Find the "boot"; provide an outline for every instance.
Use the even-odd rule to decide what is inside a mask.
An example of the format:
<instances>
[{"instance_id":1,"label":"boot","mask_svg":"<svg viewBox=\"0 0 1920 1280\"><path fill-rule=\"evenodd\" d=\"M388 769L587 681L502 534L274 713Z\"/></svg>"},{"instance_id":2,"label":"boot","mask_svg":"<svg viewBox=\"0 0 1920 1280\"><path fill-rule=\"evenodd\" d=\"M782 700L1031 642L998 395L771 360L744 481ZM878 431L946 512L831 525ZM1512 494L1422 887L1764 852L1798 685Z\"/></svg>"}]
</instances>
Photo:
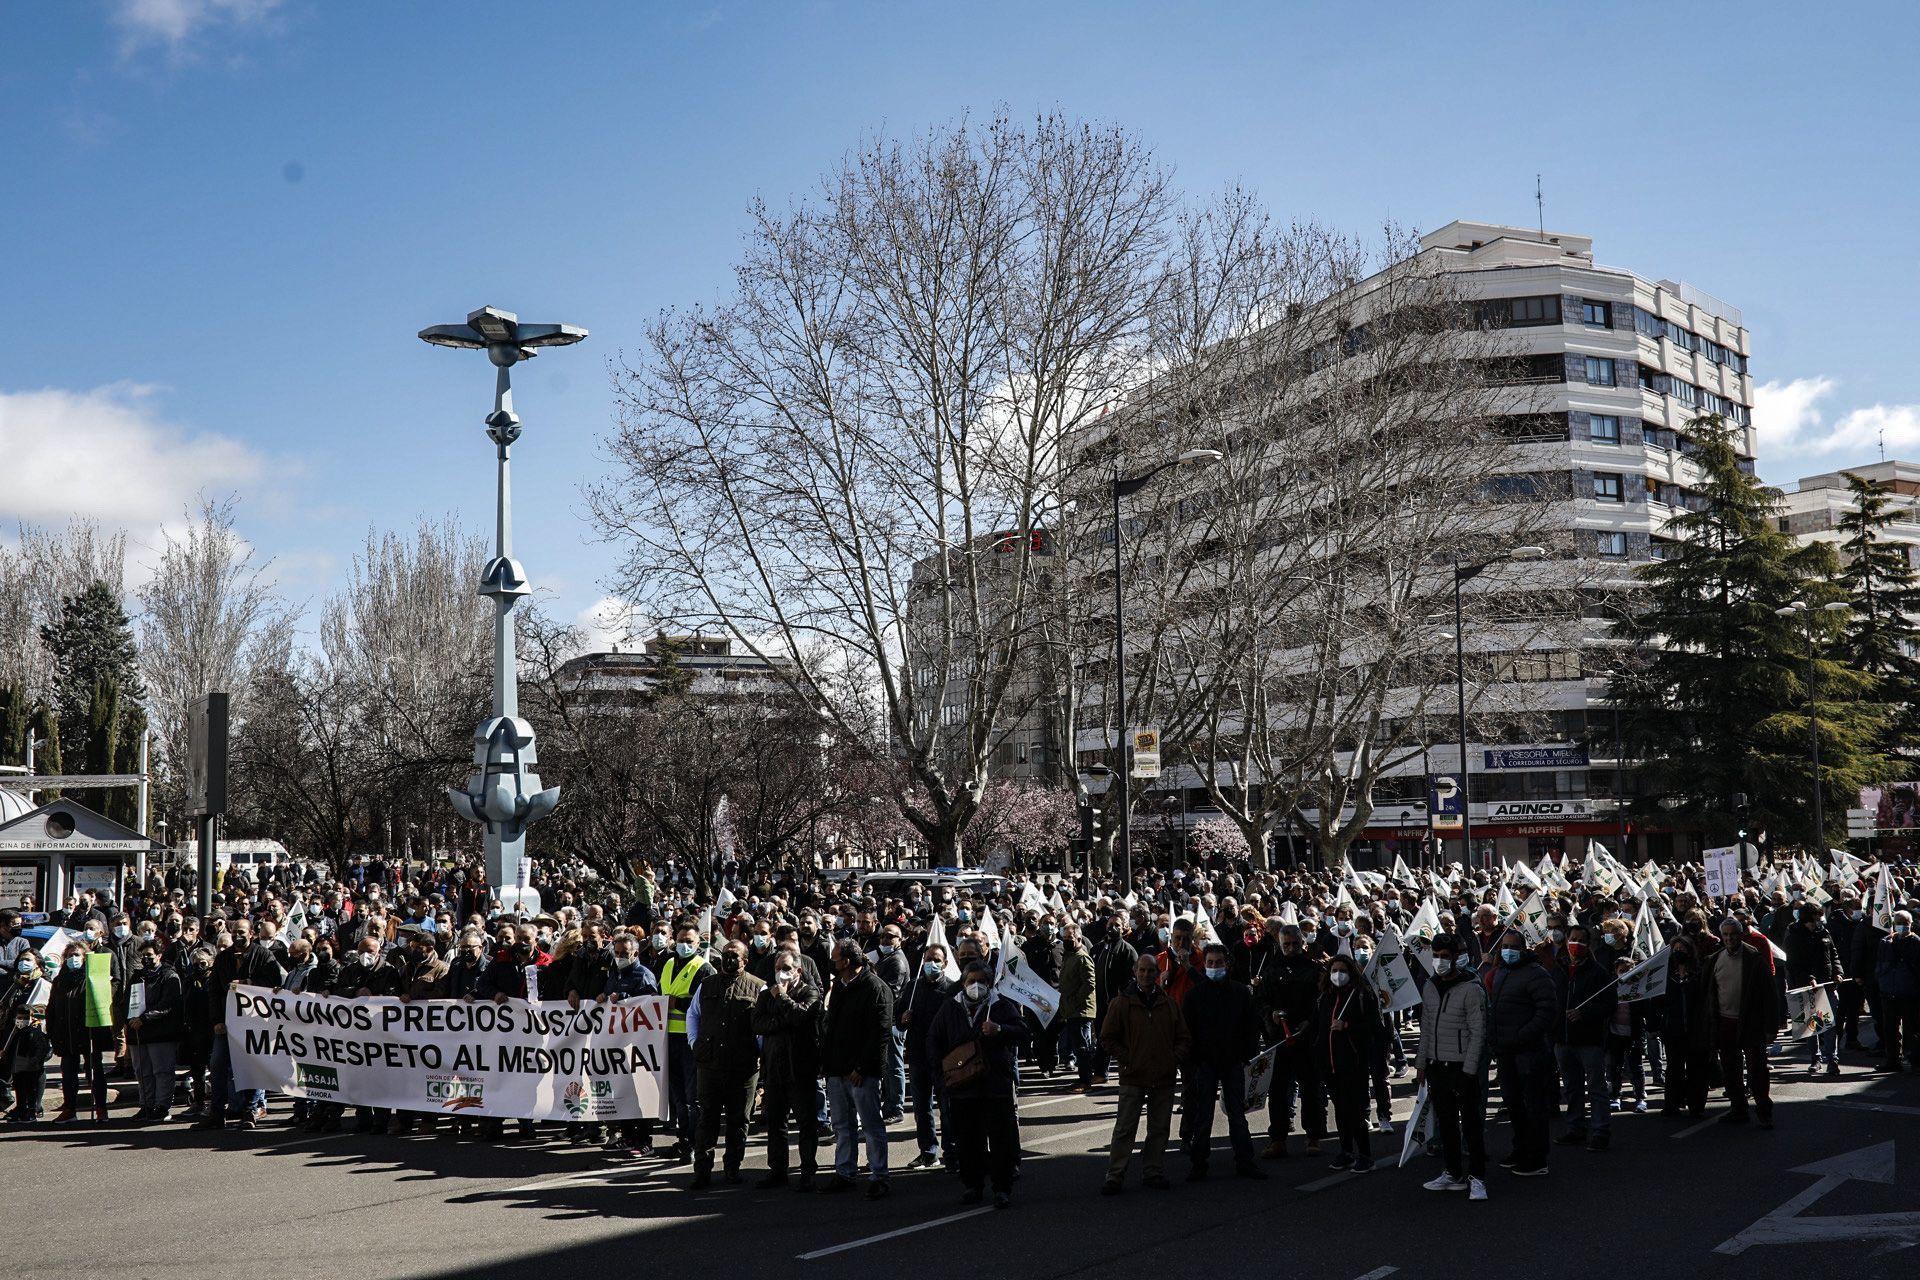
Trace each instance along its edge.
<instances>
[{"instance_id":1,"label":"boot","mask_svg":"<svg viewBox=\"0 0 1920 1280\"><path fill-rule=\"evenodd\" d=\"M1287 1157L1288 1153L1287 1147L1288 1139L1285 1135L1271 1138L1260 1154L1262 1159L1278 1159Z\"/></svg>"},{"instance_id":2,"label":"boot","mask_svg":"<svg viewBox=\"0 0 1920 1280\"><path fill-rule=\"evenodd\" d=\"M56 1125L62 1125L72 1123L76 1118L76 1111L72 1106L62 1107L51 1122Z\"/></svg>"}]
</instances>

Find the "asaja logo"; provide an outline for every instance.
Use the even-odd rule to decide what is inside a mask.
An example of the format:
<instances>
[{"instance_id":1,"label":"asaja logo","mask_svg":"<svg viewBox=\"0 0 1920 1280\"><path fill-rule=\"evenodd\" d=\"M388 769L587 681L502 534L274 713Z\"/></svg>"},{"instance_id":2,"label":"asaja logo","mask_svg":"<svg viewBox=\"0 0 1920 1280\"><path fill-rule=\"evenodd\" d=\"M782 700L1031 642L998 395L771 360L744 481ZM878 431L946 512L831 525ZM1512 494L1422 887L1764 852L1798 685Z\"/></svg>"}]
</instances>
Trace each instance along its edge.
<instances>
[{"instance_id":1,"label":"asaja logo","mask_svg":"<svg viewBox=\"0 0 1920 1280\"><path fill-rule=\"evenodd\" d=\"M337 1070L330 1066L322 1066L305 1063L295 1063L295 1087L311 1091L339 1092Z\"/></svg>"},{"instance_id":2,"label":"asaja logo","mask_svg":"<svg viewBox=\"0 0 1920 1280\"><path fill-rule=\"evenodd\" d=\"M476 1108L483 1105L484 1081L479 1079L455 1077L430 1077L425 1088L428 1099L439 1103L442 1109L452 1111Z\"/></svg>"}]
</instances>

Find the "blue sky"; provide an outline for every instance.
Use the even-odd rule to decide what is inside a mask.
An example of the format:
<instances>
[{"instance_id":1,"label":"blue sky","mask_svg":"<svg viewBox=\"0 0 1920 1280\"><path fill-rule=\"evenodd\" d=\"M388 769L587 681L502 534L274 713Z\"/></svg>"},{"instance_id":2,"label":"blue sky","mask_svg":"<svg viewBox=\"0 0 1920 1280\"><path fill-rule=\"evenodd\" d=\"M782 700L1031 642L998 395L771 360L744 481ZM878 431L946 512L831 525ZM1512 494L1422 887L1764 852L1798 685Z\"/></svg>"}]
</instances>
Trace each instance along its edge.
<instances>
[{"instance_id":1,"label":"blue sky","mask_svg":"<svg viewBox=\"0 0 1920 1280\"><path fill-rule=\"evenodd\" d=\"M524 365L516 396L528 433L516 456L517 552L563 614L591 608L613 553L591 542L579 499L612 416L607 368L660 307L707 299L726 285L749 199L799 194L866 132L911 130L1000 104L1119 122L1142 135L1194 193L1244 181L1281 213L1362 231L1391 219L1426 230L1457 217L1532 223L1535 172L1543 174L1549 227L1594 236L1600 261L1689 282L1744 308L1763 396L1761 473L1772 482L1871 459L1883 428L1891 456L1920 457L1920 381L1907 314L1917 293L1915 15L1903 5L1816 22L1801 5L1001 4L422 4L342 0L72 0L0 12L0 144L8 193L0 203L11 333L0 361L0 523L92 514L148 539L201 488L240 495L243 531L272 556L289 593L315 600L334 588L365 529L454 512L477 529L489 524L491 475L480 425L491 389L484 359L425 347L411 335L486 302L592 329L589 342Z\"/></svg>"}]
</instances>

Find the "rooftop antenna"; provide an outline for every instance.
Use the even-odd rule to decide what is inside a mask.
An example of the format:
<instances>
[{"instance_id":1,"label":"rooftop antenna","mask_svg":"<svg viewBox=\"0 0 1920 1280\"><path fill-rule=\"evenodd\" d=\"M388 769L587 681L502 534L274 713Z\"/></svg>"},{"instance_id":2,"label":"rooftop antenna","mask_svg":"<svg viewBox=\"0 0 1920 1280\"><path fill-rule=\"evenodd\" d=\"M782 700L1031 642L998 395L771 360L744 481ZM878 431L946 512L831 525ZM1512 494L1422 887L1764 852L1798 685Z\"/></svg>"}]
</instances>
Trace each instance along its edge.
<instances>
[{"instance_id":1,"label":"rooftop antenna","mask_svg":"<svg viewBox=\"0 0 1920 1280\"><path fill-rule=\"evenodd\" d=\"M1540 174L1536 172L1536 204L1540 237L1544 244L1546 239L1544 231L1544 210L1543 193Z\"/></svg>"}]
</instances>

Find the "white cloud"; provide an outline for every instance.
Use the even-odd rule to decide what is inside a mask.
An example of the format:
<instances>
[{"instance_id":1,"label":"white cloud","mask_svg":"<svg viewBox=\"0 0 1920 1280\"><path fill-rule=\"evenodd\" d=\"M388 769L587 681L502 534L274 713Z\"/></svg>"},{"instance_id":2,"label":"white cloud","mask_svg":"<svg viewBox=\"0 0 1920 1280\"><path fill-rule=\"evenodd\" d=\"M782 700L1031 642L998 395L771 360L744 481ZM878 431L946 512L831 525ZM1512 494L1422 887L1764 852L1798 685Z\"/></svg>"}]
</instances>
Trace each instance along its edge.
<instances>
[{"instance_id":1,"label":"white cloud","mask_svg":"<svg viewBox=\"0 0 1920 1280\"><path fill-rule=\"evenodd\" d=\"M196 33L224 25L245 25L258 21L279 6L280 0L115 0L112 17L124 33L129 48L158 42L179 51Z\"/></svg>"},{"instance_id":2,"label":"white cloud","mask_svg":"<svg viewBox=\"0 0 1920 1280\"><path fill-rule=\"evenodd\" d=\"M1920 404L1878 404L1850 409L1829 421L1819 404L1834 392L1838 384L1829 378L1815 377L1760 384L1755 390L1754 421L1760 453L1790 453L1810 455L1845 454L1845 462L1867 461L1877 456L1883 444L1889 455L1914 452L1920 445Z\"/></svg>"},{"instance_id":3,"label":"white cloud","mask_svg":"<svg viewBox=\"0 0 1920 1280\"><path fill-rule=\"evenodd\" d=\"M1820 425L1821 414L1815 403L1830 395L1836 384L1829 377L1795 378L1785 383L1769 381L1755 387L1753 422L1761 449L1800 447L1805 432Z\"/></svg>"},{"instance_id":4,"label":"white cloud","mask_svg":"<svg viewBox=\"0 0 1920 1280\"><path fill-rule=\"evenodd\" d=\"M587 652L609 652L616 644L629 651L637 648L652 631L652 621L627 602L608 594L577 614L575 622L584 634Z\"/></svg>"},{"instance_id":5,"label":"white cloud","mask_svg":"<svg viewBox=\"0 0 1920 1280\"><path fill-rule=\"evenodd\" d=\"M265 469L264 458L239 441L212 434L193 434L162 421L155 410L155 388L124 383L82 391L52 388L34 391L0 392L0 521L64 525L71 517L92 517L108 528L151 531L178 519L199 493L220 494L259 482Z\"/></svg>"}]
</instances>

